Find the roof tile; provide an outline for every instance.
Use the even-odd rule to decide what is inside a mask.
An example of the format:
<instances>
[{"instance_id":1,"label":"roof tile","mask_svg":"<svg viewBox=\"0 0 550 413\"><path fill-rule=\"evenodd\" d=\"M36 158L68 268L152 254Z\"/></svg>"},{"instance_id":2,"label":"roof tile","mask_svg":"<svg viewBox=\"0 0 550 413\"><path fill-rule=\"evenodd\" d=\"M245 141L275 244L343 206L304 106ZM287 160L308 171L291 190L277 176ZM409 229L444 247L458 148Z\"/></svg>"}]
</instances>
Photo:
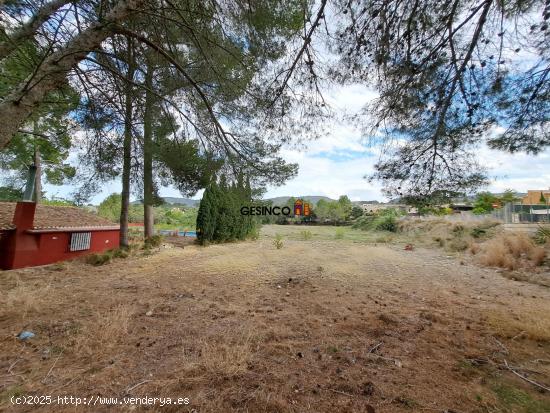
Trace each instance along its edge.
<instances>
[{"instance_id":1,"label":"roof tile","mask_svg":"<svg viewBox=\"0 0 550 413\"><path fill-rule=\"evenodd\" d=\"M87 211L81 208L66 206L53 206L38 204L36 210L33 229L65 228L86 227L98 227L113 226L114 223ZM0 230L5 230L16 229L12 222L16 206L16 202L0 202Z\"/></svg>"}]
</instances>

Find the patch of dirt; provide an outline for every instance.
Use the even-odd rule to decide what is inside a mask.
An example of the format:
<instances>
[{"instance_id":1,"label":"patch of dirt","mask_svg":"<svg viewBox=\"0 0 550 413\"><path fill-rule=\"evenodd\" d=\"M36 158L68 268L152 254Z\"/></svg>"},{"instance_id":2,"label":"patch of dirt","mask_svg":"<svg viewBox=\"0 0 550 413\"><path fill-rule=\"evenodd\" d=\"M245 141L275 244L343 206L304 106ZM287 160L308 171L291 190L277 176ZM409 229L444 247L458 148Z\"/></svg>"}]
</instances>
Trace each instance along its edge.
<instances>
[{"instance_id":1,"label":"patch of dirt","mask_svg":"<svg viewBox=\"0 0 550 413\"><path fill-rule=\"evenodd\" d=\"M503 385L529 395L537 406L548 406L550 398L504 367L504 361L536 382L550 384L550 334L544 330L550 321L550 289L505 278L496 271L479 267L422 247L410 252L390 245L376 246L341 240L287 240L279 251L268 237L258 241L201 247L194 245L161 250L152 256L119 259L99 268L72 261L56 268L45 267L0 272L0 287L3 292L0 304L0 408L6 411L32 411L32 406L13 407L8 400L14 394L34 395L190 397L189 406L137 406L136 411L201 412L404 412L418 411L493 412L523 411L502 396ZM41 411L72 412L80 408L54 405L41 407ZM22 330L33 331L37 336L23 343L14 337ZM93 411L113 411L110 406L94 406Z\"/></svg>"}]
</instances>

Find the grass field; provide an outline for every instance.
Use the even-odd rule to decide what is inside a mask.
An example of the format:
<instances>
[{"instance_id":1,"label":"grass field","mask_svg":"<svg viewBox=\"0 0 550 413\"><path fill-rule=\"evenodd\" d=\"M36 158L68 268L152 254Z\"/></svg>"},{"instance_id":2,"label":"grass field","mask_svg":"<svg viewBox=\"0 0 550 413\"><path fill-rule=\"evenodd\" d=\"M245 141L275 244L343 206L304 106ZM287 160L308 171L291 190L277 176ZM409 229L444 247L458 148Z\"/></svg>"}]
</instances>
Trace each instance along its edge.
<instances>
[{"instance_id":1,"label":"grass field","mask_svg":"<svg viewBox=\"0 0 550 413\"><path fill-rule=\"evenodd\" d=\"M15 395L70 395L82 397L164 396L190 398L189 406L135 407L135 411L189 412L465 412L541 413L550 411L550 395L526 380L548 387L550 383L550 290L544 286L503 277L502 271L478 266L474 256L432 247L439 242L431 239L408 250L404 247L419 236L369 232L333 227L265 226L257 241L200 247L195 245L165 245L153 254L140 254L96 267L78 261L0 273L0 332L0 409L7 411L34 411L33 406L12 406L9 399ZM86 409L54 405L40 407L40 411L72 412ZM22 330L34 331L36 337L24 343L14 337ZM113 406L94 406L90 411L114 411Z\"/></svg>"}]
</instances>

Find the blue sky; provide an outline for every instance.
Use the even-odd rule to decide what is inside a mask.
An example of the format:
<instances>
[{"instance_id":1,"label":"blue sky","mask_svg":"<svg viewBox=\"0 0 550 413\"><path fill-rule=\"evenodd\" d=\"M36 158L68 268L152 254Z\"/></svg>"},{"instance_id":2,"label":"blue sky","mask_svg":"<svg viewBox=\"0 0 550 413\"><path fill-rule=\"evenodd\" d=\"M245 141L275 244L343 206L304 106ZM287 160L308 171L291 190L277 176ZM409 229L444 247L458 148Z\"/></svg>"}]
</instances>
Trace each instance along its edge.
<instances>
[{"instance_id":1,"label":"blue sky","mask_svg":"<svg viewBox=\"0 0 550 413\"><path fill-rule=\"evenodd\" d=\"M284 148L282 154L287 161L299 163L299 174L281 187L269 187L265 197L311 195L323 195L335 198L341 195L348 195L351 200L384 200L381 190L381 184L377 182L370 183L363 177L372 173L382 148L378 146L367 146L360 130L343 120L343 116L336 116L326 127L326 134L319 139L309 142L303 150L292 148ZM498 193L508 188L523 192L532 189L550 189L550 149L536 156L521 154L509 154L481 147L478 152L479 161L489 169L491 182L487 189ZM362 106L377 95L373 92L359 85L342 86L328 90L325 97L336 113L349 114L357 112ZM112 192L120 192L120 182L112 182L104 185L102 191L92 199L92 203L97 204ZM70 186L54 187L46 185L47 196L65 197L74 189ZM175 188L161 188L161 196L181 196ZM194 198L200 198L200 192Z\"/></svg>"}]
</instances>

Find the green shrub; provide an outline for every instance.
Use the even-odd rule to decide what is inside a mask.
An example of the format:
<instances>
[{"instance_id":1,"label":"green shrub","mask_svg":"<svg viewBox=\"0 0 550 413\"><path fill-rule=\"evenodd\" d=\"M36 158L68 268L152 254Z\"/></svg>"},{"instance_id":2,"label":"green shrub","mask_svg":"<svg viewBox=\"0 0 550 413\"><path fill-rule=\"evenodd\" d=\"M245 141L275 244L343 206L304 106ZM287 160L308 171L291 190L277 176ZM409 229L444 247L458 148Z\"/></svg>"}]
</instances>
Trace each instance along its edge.
<instances>
[{"instance_id":1,"label":"green shrub","mask_svg":"<svg viewBox=\"0 0 550 413\"><path fill-rule=\"evenodd\" d=\"M340 228L337 228L335 234L335 239L343 239L345 234L345 233L344 229Z\"/></svg>"},{"instance_id":2,"label":"green shrub","mask_svg":"<svg viewBox=\"0 0 550 413\"><path fill-rule=\"evenodd\" d=\"M249 237L250 235L250 239L254 240L258 240L260 235L260 229L259 225L255 225L253 229L251 231Z\"/></svg>"},{"instance_id":3,"label":"green shrub","mask_svg":"<svg viewBox=\"0 0 550 413\"><path fill-rule=\"evenodd\" d=\"M120 248L113 250L113 257L116 258L127 258L129 255L129 250L125 248Z\"/></svg>"},{"instance_id":4,"label":"green shrub","mask_svg":"<svg viewBox=\"0 0 550 413\"><path fill-rule=\"evenodd\" d=\"M48 268L53 271L62 271L66 268L66 264L63 262L59 262L57 263L51 264Z\"/></svg>"},{"instance_id":5,"label":"green shrub","mask_svg":"<svg viewBox=\"0 0 550 413\"><path fill-rule=\"evenodd\" d=\"M141 241L143 237L143 229L138 227L129 227L128 230L128 237L130 241Z\"/></svg>"},{"instance_id":6,"label":"green shrub","mask_svg":"<svg viewBox=\"0 0 550 413\"><path fill-rule=\"evenodd\" d=\"M463 225L459 224L455 224L457 225L454 225L452 231L456 234L461 234L463 233L465 229Z\"/></svg>"},{"instance_id":7,"label":"green shrub","mask_svg":"<svg viewBox=\"0 0 550 413\"><path fill-rule=\"evenodd\" d=\"M98 266L103 265L108 263L112 260L113 256L113 250L109 250L102 253L96 253L90 254L86 256L86 262L91 265Z\"/></svg>"},{"instance_id":8,"label":"green shrub","mask_svg":"<svg viewBox=\"0 0 550 413\"><path fill-rule=\"evenodd\" d=\"M277 248L275 249L280 249L282 248L284 244L282 235L277 233L274 240L273 239L274 246Z\"/></svg>"},{"instance_id":9,"label":"green shrub","mask_svg":"<svg viewBox=\"0 0 550 413\"><path fill-rule=\"evenodd\" d=\"M453 211L452 209L448 207L428 206L423 206L419 208L419 213L422 215L428 215L441 216L450 215L454 212Z\"/></svg>"},{"instance_id":10,"label":"green shrub","mask_svg":"<svg viewBox=\"0 0 550 413\"><path fill-rule=\"evenodd\" d=\"M391 208L387 208L379 210L377 214L380 216L388 216L397 217L401 216L406 215L405 212L399 209Z\"/></svg>"},{"instance_id":11,"label":"green shrub","mask_svg":"<svg viewBox=\"0 0 550 413\"><path fill-rule=\"evenodd\" d=\"M448 245L448 249L451 251L457 252L464 251L468 248L469 245L467 241L463 239L459 238L451 241Z\"/></svg>"},{"instance_id":12,"label":"green shrub","mask_svg":"<svg viewBox=\"0 0 550 413\"><path fill-rule=\"evenodd\" d=\"M141 249L142 245L142 243L140 242L130 242L127 249L130 252L135 251Z\"/></svg>"},{"instance_id":13,"label":"green shrub","mask_svg":"<svg viewBox=\"0 0 550 413\"><path fill-rule=\"evenodd\" d=\"M479 227L475 227L470 231L470 235L475 238L479 238L486 234L486 229Z\"/></svg>"},{"instance_id":14,"label":"green shrub","mask_svg":"<svg viewBox=\"0 0 550 413\"><path fill-rule=\"evenodd\" d=\"M154 235L144 240L144 249L148 249L158 247L162 244L164 238L160 235Z\"/></svg>"},{"instance_id":15,"label":"green shrub","mask_svg":"<svg viewBox=\"0 0 550 413\"><path fill-rule=\"evenodd\" d=\"M384 216L378 217L374 222L374 229L378 230L379 231L383 231L396 232L397 230L397 221L394 215L386 215Z\"/></svg>"},{"instance_id":16,"label":"green shrub","mask_svg":"<svg viewBox=\"0 0 550 413\"><path fill-rule=\"evenodd\" d=\"M391 209L382 211L382 213L378 215L364 216L357 219L352 228L361 230L397 232L398 227L397 224L397 216L400 216L399 212Z\"/></svg>"},{"instance_id":17,"label":"green shrub","mask_svg":"<svg viewBox=\"0 0 550 413\"><path fill-rule=\"evenodd\" d=\"M300 232L301 238L306 241L311 239L312 238L312 234L311 231L307 230L304 230Z\"/></svg>"},{"instance_id":18,"label":"green shrub","mask_svg":"<svg viewBox=\"0 0 550 413\"><path fill-rule=\"evenodd\" d=\"M359 217L352 226L352 228L356 229L365 230L372 230L373 228L372 224L375 218L375 216L369 215L364 215L366 216Z\"/></svg>"},{"instance_id":19,"label":"green shrub","mask_svg":"<svg viewBox=\"0 0 550 413\"><path fill-rule=\"evenodd\" d=\"M550 227L546 227L540 226L537 231L534 237L535 242L538 244L542 244L549 243L550 241Z\"/></svg>"}]
</instances>

